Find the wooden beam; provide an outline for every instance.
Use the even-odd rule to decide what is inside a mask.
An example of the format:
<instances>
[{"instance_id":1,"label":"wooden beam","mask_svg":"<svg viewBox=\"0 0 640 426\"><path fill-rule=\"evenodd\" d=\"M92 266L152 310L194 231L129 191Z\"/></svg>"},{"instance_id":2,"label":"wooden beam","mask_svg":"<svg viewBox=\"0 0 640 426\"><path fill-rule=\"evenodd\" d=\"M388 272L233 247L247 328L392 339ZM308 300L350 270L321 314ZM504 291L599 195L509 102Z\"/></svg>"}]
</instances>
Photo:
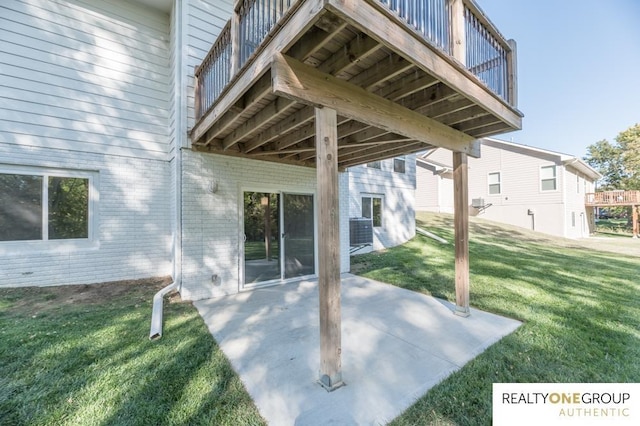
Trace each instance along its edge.
<instances>
[{"instance_id":1,"label":"wooden beam","mask_svg":"<svg viewBox=\"0 0 640 426\"><path fill-rule=\"evenodd\" d=\"M398 55L393 54L389 59L381 62L350 79L349 82L357 86L359 86L367 90L373 90L377 86L411 69L415 67L413 64ZM380 67L384 67L385 74L381 80L380 76Z\"/></svg>"},{"instance_id":2,"label":"wooden beam","mask_svg":"<svg viewBox=\"0 0 640 426\"><path fill-rule=\"evenodd\" d=\"M454 227L455 249L455 281L456 301L455 314L462 316L469 316L470 312L469 303L469 228L468 183L468 162L466 153L454 152L453 157L454 203Z\"/></svg>"},{"instance_id":3,"label":"wooden beam","mask_svg":"<svg viewBox=\"0 0 640 426\"><path fill-rule=\"evenodd\" d=\"M290 108L294 106L295 101L278 97L235 130L223 139L223 143L224 149L228 149L244 138L258 131L259 128L268 122L287 112Z\"/></svg>"},{"instance_id":4,"label":"wooden beam","mask_svg":"<svg viewBox=\"0 0 640 426\"><path fill-rule=\"evenodd\" d=\"M471 137L448 127L438 122L347 82L321 72L292 58L275 53L272 65L272 77L274 94L317 106L324 106L336 109L340 115L404 136L455 151L464 152L475 157L480 157L480 143Z\"/></svg>"},{"instance_id":5,"label":"wooden beam","mask_svg":"<svg viewBox=\"0 0 640 426\"><path fill-rule=\"evenodd\" d=\"M331 391L343 385L341 368L341 307L339 203L337 132L337 118L336 111L328 108L316 108L316 159L318 203L318 211L323 213L318 216L318 231L319 239L318 250L319 272L318 276L320 329L320 375L319 380L322 386Z\"/></svg>"},{"instance_id":6,"label":"wooden beam","mask_svg":"<svg viewBox=\"0 0 640 426\"><path fill-rule=\"evenodd\" d=\"M423 151L430 148L430 146L421 142L417 142L410 145L403 146L404 147L382 153L377 153L372 155L357 157L348 161L340 159L339 162L339 167L342 168L350 167L367 163L371 161L382 160L416 152Z\"/></svg>"},{"instance_id":7,"label":"wooden beam","mask_svg":"<svg viewBox=\"0 0 640 426\"><path fill-rule=\"evenodd\" d=\"M312 120L315 116L314 108L305 105L304 107L286 118L263 131L254 138L249 143L245 144L245 152L250 152L296 129Z\"/></svg>"},{"instance_id":8,"label":"wooden beam","mask_svg":"<svg viewBox=\"0 0 640 426\"><path fill-rule=\"evenodd\" d=\"M317 67L319 71L333 75L337 75L383 47L380 43L364 34L359 34L335 54L330 57Z\"/></svg>"},{"instance_id":9,"label":"wooden beam","mask_svg":"<svg viewBox=\"0 0 640 426\"><path fill-rule=\"evenodd\" d=\"M322 26L326 28L319 28L321 21L327 22L326 17L332 14L325 14L318 22L314 28L301 39L293 45L289 51L289 55L303 62L325 46L334 36L338 32L345 28L347 25L343 20L330 26L324 25Z\"/></svg>"},{"instance_id":10,"label":"wooden beam","mask_svg":"<svg viewBox=\"0 0 640 426\"><path fill-rule=\"evenodd\" d=\"M434 75L444 83L485 108L491 113L497 116L515 130L522 128L522 114L490 90L457 61L432 46L417 33L409 30L406 24L390 12L366 2L356 2L340 0L325 0L327 9L338 16L342 17L359 30L365 32L382 43L390 50L414 63L429 74Z\"/></svg>"},{"instance_id":11,"label":"wooden beam","mask_svg":"<svg viewBox=\"0 0 640 426\"><path fill-rule=\"evenodd\" d=\"M633 234L633 238L639 238L640 236L640 230L639 217L638 210L640 206L634 205L632 207L632 216Z\"/></svg>"}]
</instances>

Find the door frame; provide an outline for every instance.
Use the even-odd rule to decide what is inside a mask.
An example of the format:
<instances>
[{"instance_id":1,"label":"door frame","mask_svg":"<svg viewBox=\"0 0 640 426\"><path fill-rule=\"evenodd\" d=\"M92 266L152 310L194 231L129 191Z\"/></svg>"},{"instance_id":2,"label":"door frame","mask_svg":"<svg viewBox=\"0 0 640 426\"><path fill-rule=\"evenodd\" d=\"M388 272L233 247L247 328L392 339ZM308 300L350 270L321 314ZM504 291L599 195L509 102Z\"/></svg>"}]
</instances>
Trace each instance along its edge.
<instances>
[{"instance_id":1,"label":"door frame","mask_svg":"<svg viewBox=\"0 0 640 426\"><path fill-rule=\"evenodd\" d=\"M239 187L238 196L238 230L238 292L249 291L259 288L278 285L317 277L319 264L318 255L318 221L317 198L316 190L311 191L304 188L296 187L285 187L277 185L243 185ZM279 225L280 231L278 237L278 244L280 268L280 278L256 283L245 283L244 212L244 192L252 192L278 194L280 196L279 203ZM283 194L300 195L312 195L313 205L314 267L315 274L295 277L286 279L284 277L284 246L282 234L284 217L283 205L284 199Z\"/></svg>"}]
</instances>

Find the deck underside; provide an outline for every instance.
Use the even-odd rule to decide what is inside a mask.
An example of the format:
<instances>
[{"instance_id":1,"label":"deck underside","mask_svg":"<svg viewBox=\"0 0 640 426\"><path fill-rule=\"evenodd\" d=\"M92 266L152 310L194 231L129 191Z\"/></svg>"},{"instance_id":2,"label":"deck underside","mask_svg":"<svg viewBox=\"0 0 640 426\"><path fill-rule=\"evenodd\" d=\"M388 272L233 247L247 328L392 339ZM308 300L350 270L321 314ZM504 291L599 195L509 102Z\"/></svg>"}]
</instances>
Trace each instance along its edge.
<instances>
[{"instance_id":1,"label":"deck underside","mask_svg":"<svg viewBox=\"0 0 640 426\"><path fill-rule=\"evenodd\" d=\"M479 79L457 62L429 44L387 11L368 5L368 10L349 11L327 2L303 2L302 6L292 9L286 19L270 33L269 40L261 46L233 79L210 110L198 121L192 132L192 146L195 150L313 167L315 163L315 107L332 107L338 112L339 167L343 168L440 146L463 151L475 156L480 153L476 139L520 129L522 114L492 93ZM362 12L362 18L353 15Z\"/></svg>"}]
</instances>

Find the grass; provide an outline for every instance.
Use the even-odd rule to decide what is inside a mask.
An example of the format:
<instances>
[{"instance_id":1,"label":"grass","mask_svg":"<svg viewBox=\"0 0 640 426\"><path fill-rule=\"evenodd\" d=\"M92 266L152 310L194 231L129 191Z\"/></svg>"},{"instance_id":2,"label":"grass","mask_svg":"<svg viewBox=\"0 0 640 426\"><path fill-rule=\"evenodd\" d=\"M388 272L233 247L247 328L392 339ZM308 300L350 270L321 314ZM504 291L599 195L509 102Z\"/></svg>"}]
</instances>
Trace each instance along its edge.
<instances>
[{"instance_id":1,"label":"grass","mask_svg":"<svg viewBox=\"0 0 640 426\"><path fill-rule=\"evenodd\" d=\"M438 424L474 425L491 423L491 402L492 382L640 382L640 293L640 258L633 256L588 248L580 242L554 238L473 219L471 225L470 249L471 303L474 307L521 320L523 324L517 331L503 339L434 388L394 421L393 425ZM455 302L453 259L453 244L444 245L426 237L418 236L408 243L382 252L368 254L352 258L352 269L367 277ZM424 227L449 241L453 241L452 216L425 214L418 217L418 225ZM619 252L627 251L637 253L640 241L627 238L619 240L617 247Z\"/></svg>"},{"instance_id":2,"label":"grass","mask_svg":"<svg viewBox=\"0 0 640 426\"><path fill-rule=\"evenodd\" d=\"M0 422L4 425L156 425L256 425L265 423L193 306L174 297L165 306L164 336L153 343L148 338L152 295L167 283L159 280L154 282L109 283L101 285L11 289L0 289ZM398 425L471 425L491 423L491 384L497 382L640 382L640 241L628 238L576 241L555 238L472 219L470 244L471 260L471 303L474 307L522 320L524 324L431 390L391 424ZM365 276L454 301L453 244L444 245L420 235L402 246L352 258L352 270ZM419 215L419 225L450 241L454 240L450 215Z\"/></svg>"},{"instance_id":3,"label":"grass","mask_svg":"<svg viewBox=\"0 0 640 426\"><path fill-rule=\"evenodd\" d=\"M632 226L626 218L621 219L601 219L596 222L596 233L601 234L607 235L612 234L616 235L619 234L631 236L633 233Z\"/></svg>"},{"instance_id":4,"label":"grass","mask_svg":"<svg viewBox=\"0 0 640 426\"><path fill-rule=\"evenodd\" d=\"M157 281L81 286L71 289L49 288L0 289L0 422L4 425L156 425L254 425L265 424L249 396L192 305L174 300L170 303L165 302L165 325L163 338L153 342L148 340L152 295L167 282Z\"/></svg>"}]
</instances>

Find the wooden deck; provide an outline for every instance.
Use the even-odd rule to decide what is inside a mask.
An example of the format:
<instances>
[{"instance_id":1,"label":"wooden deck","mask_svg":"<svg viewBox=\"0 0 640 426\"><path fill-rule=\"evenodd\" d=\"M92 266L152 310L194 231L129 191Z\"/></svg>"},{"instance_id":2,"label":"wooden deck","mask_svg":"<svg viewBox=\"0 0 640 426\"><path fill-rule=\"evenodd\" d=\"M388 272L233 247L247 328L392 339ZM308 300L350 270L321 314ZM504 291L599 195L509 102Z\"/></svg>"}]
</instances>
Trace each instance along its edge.
<instances>
[{"instance_id":1,"label":"wooden deck","mask_svg":"<svg viewBox=\"0 0 640 426\"><path fill-rule=\"evenodd\" d=\"M636 206L640 205L640 191L602 191L604 192L588 193L585 196L585 204L588 206L601 207L610 206L608 207L617 206Z\"/></svg>"},{"instance_id":2,"label":"wooden deck","mask_svg":"<svg viewBox=\"0 0 640 426\"><path fill-rule=\"evenodd\" d=\"M304 0L290 4L285 0L249 0L236 4L235 14L203 63L197 70L196 109L197 121L191 132L192 148L199 151L314 167L316 160L315 129L315 107L327 107L337 111L338 167L342 168L437 147L443 147L476 157L480 156L480 138L520 129L522 115L516 107L515 43L506 41L474 3L467 0ZM428 15L428 8L443 6L440 21ZM252 34L256 27L269 29L266 36ZM251 36L260 44L246 42Z\"/></svg>"}]
</instances>

